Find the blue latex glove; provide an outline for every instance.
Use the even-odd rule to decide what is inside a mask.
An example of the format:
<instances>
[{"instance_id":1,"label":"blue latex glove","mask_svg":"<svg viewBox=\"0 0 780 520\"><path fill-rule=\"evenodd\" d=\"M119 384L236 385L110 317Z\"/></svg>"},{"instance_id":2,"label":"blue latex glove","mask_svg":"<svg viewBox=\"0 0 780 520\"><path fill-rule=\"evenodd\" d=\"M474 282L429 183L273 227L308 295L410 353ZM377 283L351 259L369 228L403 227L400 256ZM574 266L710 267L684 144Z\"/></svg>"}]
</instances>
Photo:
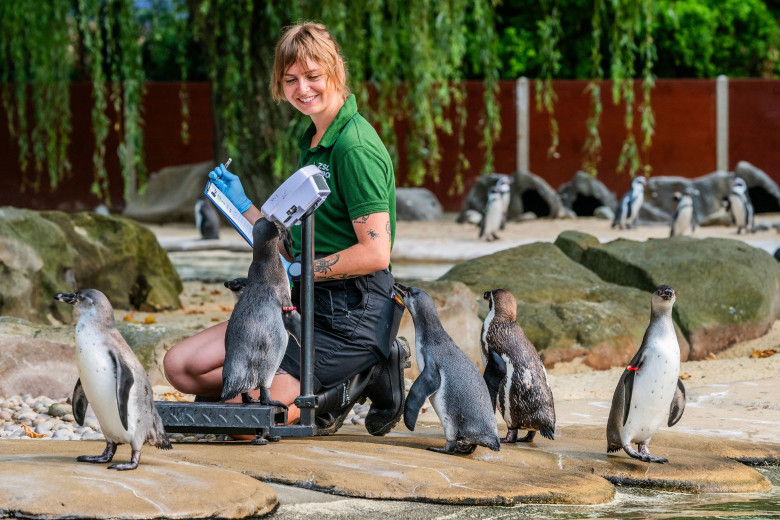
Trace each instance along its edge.
<instances>
[{"instance_id":1,"label":"blue latex glove","mask_svg":"<svg viewBox=\"0 0 780 520\"><path fill-rule=\"evenodd\" d=\"M226 170L222 163L217 168L209 173L209 178L216 186L219 190L223 192L230 202L242 213L249 209L252 203L246 196L240 180L238 176Z\"/></svg>"}]
</instances>

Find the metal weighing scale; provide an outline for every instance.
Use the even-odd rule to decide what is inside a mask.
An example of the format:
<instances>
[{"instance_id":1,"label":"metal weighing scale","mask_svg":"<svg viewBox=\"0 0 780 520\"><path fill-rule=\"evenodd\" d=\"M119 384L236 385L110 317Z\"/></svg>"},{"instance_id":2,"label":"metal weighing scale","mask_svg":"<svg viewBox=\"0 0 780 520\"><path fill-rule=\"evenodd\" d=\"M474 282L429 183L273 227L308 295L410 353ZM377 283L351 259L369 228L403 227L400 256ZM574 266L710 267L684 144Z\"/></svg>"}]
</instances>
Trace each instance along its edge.
<instances>
[{"instance_id":1,"label":"metal weighing scale","mask_svg":"<svg viewBox=\"0 0 780 520\"><path fill-rule=\"evenodd\" d=\"M286 436L313 436L318 434L314 418L318 399L313 393L313 313L314 281L313 263L314 259L314 212L330 192L321 171L315 166L306 166L296 172L277 189L261 208L263 213L270 221L278 221L287 228L300 223L302 236L301 267L301 294L302 318L300 395L293 402L300 410L300 424L287 425L287 410L281 407L256 404L213 402L178 402L156 401L155 405L162 419L166 431L173 433L178 432L257 435L252 444L265 444L269 441L277 441ZM218 208L233 222L242 215L232 206L233 212L217 203ZM250 238L243 232L244 237L251 243ZM209 185L208 190L216 189Z\"/></svg>"}]
</instances>

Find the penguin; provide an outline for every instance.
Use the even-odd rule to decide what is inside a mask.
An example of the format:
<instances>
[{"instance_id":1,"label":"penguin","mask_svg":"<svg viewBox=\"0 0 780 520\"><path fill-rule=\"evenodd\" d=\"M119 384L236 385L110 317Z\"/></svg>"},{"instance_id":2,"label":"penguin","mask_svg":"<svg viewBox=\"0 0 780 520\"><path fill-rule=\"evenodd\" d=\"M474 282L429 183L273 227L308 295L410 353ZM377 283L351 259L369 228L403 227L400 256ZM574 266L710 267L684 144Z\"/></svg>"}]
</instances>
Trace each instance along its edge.
<instances>
[{"instance_id":1,"label":"penguin","mask_svg":"<svg viewBox=\"0 0 780 520\"><path fill-rule=\"evenodd\" d=\"M200 233L202 239L218 239L219 235L220 223L218 210L205 194L200 194L197 199L194 208L196 227Z\"/></svg>"},{"instance_id":2,"label":"penguin","mask_svg":"<svg viewBox=\"0 0 780 520\"><path fill-rule=\"evenodd\" d=\"M224 282L224 286L231 290L234 300L236 304L242 294L248 280L246 277L240 277Z\"/></svg>"},{"instance_id":3,"label":"penguin","mask_svg":"<svg viewBox=\"0 0 780 520\"><path fill-rule=\"evenodd\" d=\"M288 341L288 332L285 326L285 313L296 312L291 302L290 286L278 252L279 229L276 224L260 217L253 226L253 260L249 268L246 284L231 314L225 334L225 360L222 373L223 380L222 399L227 400L241 394L243 403L258 403L286 408L286 404L270 399L269 388L273 378L282 361ZM260 388L260 400L250 398L249 390Z\"/></svg>"},{"instance_id":4,"label":"penguin","mask_svg":"<svg viewBox=\"0 0 780 520\"><path fill-rule=\"evenodd\" d=\"M645 177L639 176L632 180L630 189L623 197L618 207L611 228L627 229L635 226L635 222L644 199L644 190L647 182Z\"/></svg>"},{"instance_id":5,"label":"penguin","mask_svg":"<svg viewBox=\"0 0 780 520\"><path fill-rule=\"evenodd\" d=\"M405 304L413 319L415 329L416 359L420 373L410 389L404 408L404 423L410 431L414 430L419 413L425 400L430 397L431 403L441 422L445 433L446 441L444 448L428 447L432 451L448 454L462 453L471 454L479 444L498 452L500 445L497 424L486 383L477 368L446 332L442 326L433 301L429 294L418 288L408 288L396 283L396 291L403 296Z\"/></svg>"},{"instance_id":6,"label":"penguin","mask_svg":"<svg viewBox=\"0 0 780 520\"><path fill-rule=\"evenodd\" d=\"M480 229L479 238L485 238L486 242L499 239L496 232L501 226L502 222L505 218L504 216L502 194L499 187L493 186L488 193L488 197L480 225Z\"/></svg>"},{"instance_id":7,"label":"penguin","mask_svg":"<svg viewBox=\"0 0 780 520\"><path fill-rule=\"evenodd\" d=\"M511 200L511 179L507 176L502 175L495 185L499 192L501 197L502 209L502 218L500 226L500 230L504 230L507 220L508 212Z\"/></svg>"},{"instance_id":8,"label":"penguin","mask_svg":"<svg viewBox=\"0 0 780 520\"><path fill-rule=\"evenodd\" d=\"M744 229L746 234L754 232L754 209L748 194L745 181L741 178L737 177L732 182L731 190L728 196L728 205L732 220L737 227L737 235Z\"/></svg>"},{"instance_id":9,"label":"penguin","mask_svg":"<svg viewBox=\"0 0 780 520\"><path fill-rule=\"evenodd\" d=\"M680 361L680 351L672 319L672 309L676 298L675 291L667 285L659 285L651 298L651 318L640 348L620 377L613 398L607 426L607 452L615 452L622 448L629 456L647 462L666 463L668 459L651 456L648 447L651 437L664 421L671 427L681 419L685 405L685 389L679 377ZM632 448L631 443L638 443L639 453Z\"/></svg>"},{"instance_id":10,"label":"penguin","mask_svg":"<svg viewBox=\"0 0 780 520\"><path fill-rule=\"evenodd\" d=\"M78 424L83 425L87 407L90 403L106 440L106 448L101 456L78 456L77 462L106 463L112 460L119 444L130 443L132 451L131 462L111 465L108 469L131 470L138 467L142 444L148 444L163 449L171 449L162 421L155 407L152 388L144 368L115 326L113 310L109 301L103 293L92 288L72 293L56 293L54 299L73 305L81 312L75 329L76 343L76 358L79 378L74 388L72 400L73 414Z\"/></svg>"},{"instance_id":11,"label":"penguin","mask_svg":"<svg viewBox=\"0 0 780 520\"><path fill-rule=\"evenodd\" d=\"M506 443L523 442L532 442L537 431L550 440L554 440L555 414L553 395L547 379L547 374L543 364L535 348L516 321L517 302L511 292L501 288L483 293L483 298L489 302L489 312L483 324L481 338L481 348L483 363L486 367L484 378L491 392L491 401L498 404L498 408L508 427L507 436L500 441ZM504 364L500 370L504 377L495 378L494 366ZM517 429L529 430L523 439L517 438ZM498 355L491 363L492 352ZM491 380L497 380L499 384L491 384Z\"/></svg>"},{"instance_id":12,"label":"penguin","mask_svg":"<svg viewBox=\"0 0 780 520\"><path fill-rule=\"evenodd\" d=\"M693 197L699 194L699 191L691 187L687 187L682 194L675 193L675 198L678 202L672 218L670 237L675 236L680 236L688 234L693 234L697 225L697 220L693 203Z\"/></svg>"}]
</instances>

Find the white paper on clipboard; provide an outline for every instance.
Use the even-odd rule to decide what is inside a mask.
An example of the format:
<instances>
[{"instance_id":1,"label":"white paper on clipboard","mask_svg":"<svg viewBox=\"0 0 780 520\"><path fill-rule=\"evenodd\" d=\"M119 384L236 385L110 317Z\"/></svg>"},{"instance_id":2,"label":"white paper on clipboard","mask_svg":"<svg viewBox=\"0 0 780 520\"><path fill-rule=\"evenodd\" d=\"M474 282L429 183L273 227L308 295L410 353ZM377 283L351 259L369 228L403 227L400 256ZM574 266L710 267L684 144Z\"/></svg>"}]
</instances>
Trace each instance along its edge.
<instances>
[{"instance_id":1,"label":"white paper on clipboard","mask_svg":"<svg viewBox=\"0 0 780 520\"><path fill-rule=\"evenodd\" d=\"M204 193L226 217L229 221L243 237L247 241L250 246L253 246L252 233L253 226L249 222L226 196L218 189L214 183L208 181Z\"/></svg>"}]
</instances>

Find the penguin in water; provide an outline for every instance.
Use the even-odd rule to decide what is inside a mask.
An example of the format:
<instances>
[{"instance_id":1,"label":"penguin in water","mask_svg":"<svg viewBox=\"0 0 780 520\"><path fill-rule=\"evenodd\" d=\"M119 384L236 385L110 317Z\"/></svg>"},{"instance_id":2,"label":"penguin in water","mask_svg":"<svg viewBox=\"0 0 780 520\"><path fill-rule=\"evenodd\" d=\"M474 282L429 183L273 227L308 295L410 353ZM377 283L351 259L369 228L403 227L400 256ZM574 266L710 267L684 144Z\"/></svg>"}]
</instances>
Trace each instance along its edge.
<instances>
[{"instance_id":1,"label":"penguin in water","mask_svg":"<svg viewBox=\"0 0 780 520\"><path fill-rule=\"evenodd\" d=\"M754 232L754 211L753 206L748 194L745 181L741 178L737 177L732 182L731 192L728 196L728 207L732 218L732 222L737 226L737 235L744 229L746 234Z\"/></svg>"},{"instance_id":2,"label":"penguin in water","mask_svg":"<svg viewBox=\"0 0 780 520\"><path fill-rule=\"evenodd\" d=\"M691 187L687 187L682 194L676 193L675 198L678 202L672 218L670 237L675 236L680 236L693 233L697 225L697 220L693 203L693 197L699 194L699 191Z\"/></svg>"},{"instance_id":3,"label":"penguin in water","mask_svg":"<svg viewBox=\"0 0 780 520\"><path fill-rule=\"evenodd\" d=\"M296 312L291 302L290 287L278 250L279 230L276 224L260 217L253 226L253 260L249 268L246 284L232 312L225 334L225 359L222 375L223 379L222 400L228 400L241 393L243 403L258 403L288 408L283 403L271 399L269 389L274 376L282 361L288 342L288 332L285 326L284 313ZM260 388L260 400L254 400L249 395L249 391Z\"/></svg>"},{"instance_id":4,"label":"penguin in water","mask_svg":"<svg viewBox=\"0 0 780 520\"><path fill-rule=\"evenodd\" d=\"M491 399L498 408L508 427L508 434L501 442L508 443L533 441L537 431L550 440L554 440L555 420L554 403L545 368L535 348L516 321L517 302L511 292L504 289L497 289L483 293L489 304L489 312L483 324L481 337L482 357L486 369L484 377L490 391ZM529 430L524 438L517 439L517 429Z\"/></svg>"},{"instance_id":5,"label":"penguin in water","mask_svg":"<svg viewBox=\"0 0 780 520\"><path fill-rule=\"evenodd\" d=\"M486 242L499 239L496 233L501 227L505 220L504 205L501 187L493 186L488 193L488 197L480 225L480 229L479 238L485 238Z\"/></svg>"},{"instance_id":6,"label":"penguin in water","mask_svg":"<svg viewBox=\"0 0 780 520\"><path fill-rule=\"evenodd\" d=\"M404 423L410 431L414 430L419 413L425 400L430 397L431 403L441 422L445 433L446 443L444 448L428 447L432 451L449 454L461 453L471 454L479 444L497 452L500 448L498 429L487 386L475 365L455 343L443 328L431 297L424 291L418 288L408 288L396 283L396 291L404 297L404 302L412 317L415 326L416 358L420 374L413 384L407 397L404 410Z\"/></svg>"},{"instance_id":7,"label":"penguin in water","mask_svg":"<svg viewBox=\"0 0 780 520\"><path fill-rule=\"evenodd\" d=\"M622 198L616 212L611 228L627 229L635 226L635 223L644 199L644 190L647 182L645 177L640 176L633 179L629 190Z\"/></svg>"},{"instance_id":8,"label":"penguin in water","mask_svg":"<svg viewBox=\"0 0 780 520\"><path fill-rule=\"evenodd\" d=\"M659 285L652 296L650 323L646 331L640 348L620 377L613 398L607 426L607 452L615 452L622 448L629 456L647 462L665 463L668 459L651 456L648 447L651 437L665 420L670 428L680 420L685 406L685 389L679 377L680 361L680 351L672 319L672 308L676 298L674 290L666 285ZM632 448L631 443L638 443L639 453Z\"/></svg>"},{"instance_id":9,"label":"penguin in water","mask_svg":"<svg viewBox=\"0 0 780 520\"><path fill-rule=\"evenodd\" d=\"M132 451L131 462L111 465L108 469L125 470L135 469L139 463L142 444L149 444L162 449L171 449L162 421L155 407L152 388L144 368L115 326L112 306L104 294L92 288L72 293L56 293L54 299L73 305L81 312L75 329L76 341L76 358L79 377L72 396L73 414L78 424L83 426L88 404L92 406L106 441L106 448L101 456L78 456L78 462L103 463L111 462L119 444L130 443Z\"/></svg>"},{"instance_id":10,"label":"penguin in water","mask_svg":"<svg viewBox=\"0 0 780 520\"><path fill-rule=\"evenodd\" d=\"M200 233L202 239L218 239L219 235L220 223L218 210L205 194L201 193L197 198L194 209L196 226Z\"/></svg>"}]
</instances>

